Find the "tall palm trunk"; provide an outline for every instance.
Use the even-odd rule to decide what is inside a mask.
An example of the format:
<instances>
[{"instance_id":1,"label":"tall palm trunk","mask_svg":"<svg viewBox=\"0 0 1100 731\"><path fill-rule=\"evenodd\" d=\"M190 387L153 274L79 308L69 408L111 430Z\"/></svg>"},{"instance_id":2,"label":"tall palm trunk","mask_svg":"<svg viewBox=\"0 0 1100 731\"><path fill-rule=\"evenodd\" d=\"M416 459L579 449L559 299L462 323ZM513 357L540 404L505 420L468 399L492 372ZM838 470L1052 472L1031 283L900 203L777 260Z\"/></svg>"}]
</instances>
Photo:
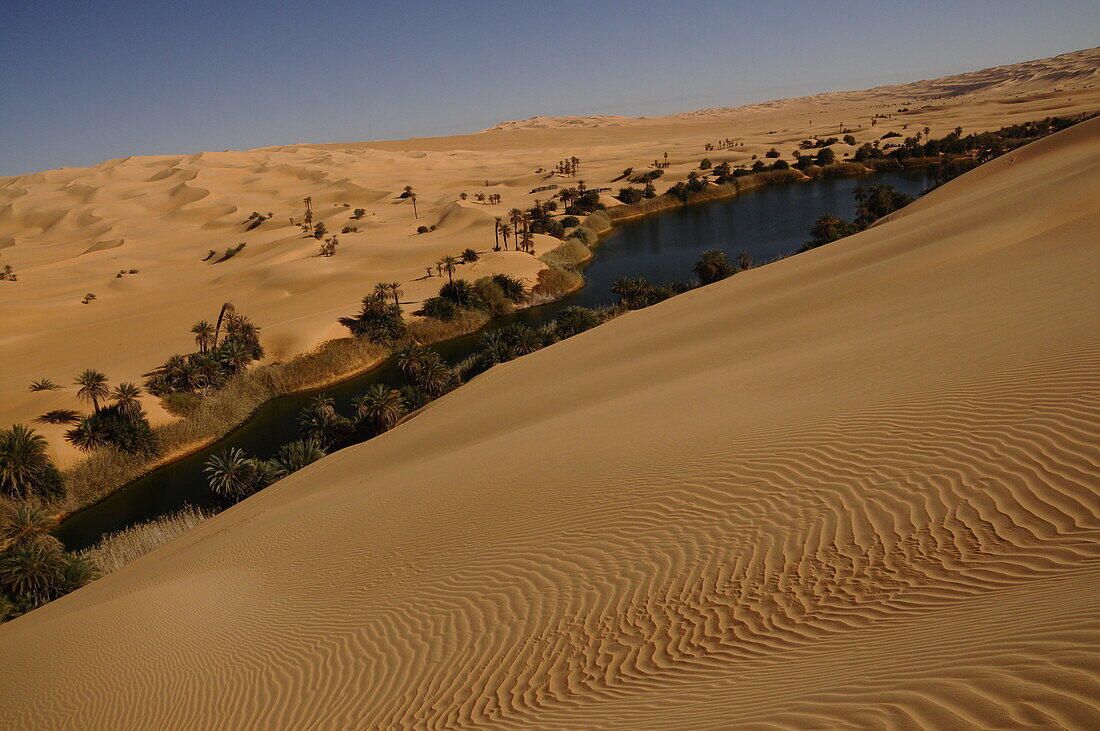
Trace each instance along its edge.
<instances>
[{"instance_id":1,"label":"tall palm trunk","mask_svg":"<svg viewBox=\"0 0 1100 731\"><path fill-rule=\"evenodd\" d=\"M220 331L226 312L233 309L233 304L226 302L228 303L224 303L220 311L215 330L212 346L213 348L217 348Z\"/></svg>"}]
</instances>

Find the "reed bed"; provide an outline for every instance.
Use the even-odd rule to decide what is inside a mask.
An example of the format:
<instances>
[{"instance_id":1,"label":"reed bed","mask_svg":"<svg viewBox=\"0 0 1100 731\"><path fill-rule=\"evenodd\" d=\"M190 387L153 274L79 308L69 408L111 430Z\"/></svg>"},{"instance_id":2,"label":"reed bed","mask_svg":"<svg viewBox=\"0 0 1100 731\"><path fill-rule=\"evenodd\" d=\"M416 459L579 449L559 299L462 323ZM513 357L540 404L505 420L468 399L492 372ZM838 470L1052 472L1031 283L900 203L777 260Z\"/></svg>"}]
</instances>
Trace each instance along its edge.
<instances>
[{"instance_id":1,"label":"reed bed","mask_svg":"<svg viewBox=\"0 0 1100 731\"><path fill-rule=\"evenodd\" d=\"M91 561L100 568L103 574L108 574L133 562L213 516L214 513L187 506L180 510L145 523L138 524L104 537L95 545L77 553L82 557Z\"/></svg>"}]
</instances>

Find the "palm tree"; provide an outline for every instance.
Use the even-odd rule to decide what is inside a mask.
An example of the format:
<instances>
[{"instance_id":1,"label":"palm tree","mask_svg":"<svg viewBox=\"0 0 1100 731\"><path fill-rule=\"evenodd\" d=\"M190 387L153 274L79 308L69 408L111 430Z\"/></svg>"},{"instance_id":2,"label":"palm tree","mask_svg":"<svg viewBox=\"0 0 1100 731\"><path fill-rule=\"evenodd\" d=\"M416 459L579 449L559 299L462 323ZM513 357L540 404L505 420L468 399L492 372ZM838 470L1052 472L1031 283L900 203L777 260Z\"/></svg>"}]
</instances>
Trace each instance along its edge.
<instances>
[{"instance_id":1,"label":"palm tree","mask_svg":"<svg viewBox=\"0 0 1100 731\"><path fill-rule=\"evenodd\" d=\"M242 498L254 492L259 485L257 483L258 473L255 461L248 458L242 450L235 448L230 448L212 456L206 463L204 470L208 476L208 483L212 490L222 496L232 498Z\"/></svg>"},{"instance_id":2,"label":"palm tree","mask_svg":"<svg viewBox=\"0 0 1100 731\"><path fill-rule=\"evenodd\" d=\"M58 524L58 517L51 515L42 507L29 503L23 503L18 506L7 520L0 524L0 552L21 545L40 545L47 548L60 548L60 541L52 535L52 531Z\"/></svg>"},{"instance_id":3,"label":"palm tree","mask_svg":"<svg viewBox=\"0 0 1100 731\"><path fill-rule=\"evenodd\" d=\"M571 203L578 198L578 193L575 188L569 187L571 188L562 188L559 192L559 197L563 205L563 209L568 208Z\"/></svg>"},{"instance_id":4,"label":"palm tree","mask_svg":"<svg viewBox=\"0 0 1100 731\"><path fill-rule=\"evenodd\" d=\"M28 598L36 604L43 603L60 594L64 579L65 558L59 550L32 543L17 546L0 555L0 582L18 596Z\"/></svg>"},{"instance_id":5,"label":"palm tree","mask_svg":"<svg viewBox=\"0 0 1100 731\"><path fill-rule=\"evenodd\" d=\"M738 265L744 270L752 268L754 261L752 255L747 251L741 251L738 256Z\"/></svg>"},{"instance_id":6,"label":"palm tree","mask_svg":"<svg viewBox=\"0 0 1100 731\"><path fill-rule=\"evenodd\" d=\"M494 236L495 242L494 251L500 251L499 233L500 235L500 227L503 221L502 217L495 217L494 232Z\"/></svg>"},{"instance_id":7,"label":"palm tree","mask_svg":"<svg viewBox=\"0 0 1100 731\"><path fill-rule=\"evenodd\" d=\"M380 384L376 384L369 387L364 394L357 396L353 401L357 420L369 422L379 432L386 431L394 427L403 414L404 402L399 391Z\"/></svg>"},{"instance_id":8,"label":"palm tree","mask_svg":"<svg viewBox=\"0 0 1100 731\"><path fill-rule=\"evenodd\" d=\"M91 401L95 412L99 412L99 400L108 398L109 392L106 375L93 369L87 369L78 375L75 384L81 387L77 391L77 397L84 401Z\"/></svg>"},{"instance_id":9,"label":"palm tree","mask_svg":"<svg viewBox=\"0 0 1100 731\"><path fill-rule=\"evenodd\" d=\"M373 293L376 298L383 301L389 298L390 292L390 283L378 282L374 288Z\"/></svg>"},{"instance_id":10,"label":"palm tree","mask_svg":"<svg viewBox=\"0 0 1100 731\"><path fill-rule=\"evenodd\" d=\"M414 219L418 218L417 207L416 208L417 194L410 192L408 196L412 204L414 211Z\"/></svg>"},{"instance_id":11,"label":"palm tree","mask_svg":"<svg viewBox=\"0 0 1100 731\"><path fill-rule=\"evenodd\" d=\"M142 410L142 406L140 401L141 389L132 382L125 382L116 387L112 395L121 413L128 418L132 419L136 419L141 416Z\"/></svg>"},{"instance_id":12,"label":"palm tree","mask_svg":"<svg viewBox=\"0 0 1100 731\"><path fill-rule=\"evenodd\" d=\"M422 346L414 343L403 347L395 351L396 362L398 367L409 380L416 381L427 362L428 357L431 352Z\"/></svg>"},{"instance_id":13,"label":"palm tree","mask_svg":"<svg viewBox=\"0 0 1100 731\"><path fill-rule=\"evenodd\" d=\"M252 359L247 347L237 340L226 340L219 350L219 359L226 367L230 371L234 373L240 372Z\"/></svg>"},{"instance_id":14,"label":"palm tree","mask_svg":"<svg viewBox=\"0 0 1100 731\"><path fill-rule=\"evenodd\" d=\"M349 434L352 426L351 422L336 411L334 399L326 394L321 394L312 399L309 406L302 410L299 416L299 427L304 437L315 441L327 449L331 449L341 443Z\"/></svg>"},{"instance_id":15,"label":"palm tree","mask_svg":"<svg viewBox=\"0 0 1100 731\"><path fill-rule=\"evenodd\" d=\"M217 347L218 343L218 338L224 318L228 315L231 317L235 314L235 306L231 303L227 302L222 305L217 321L213 340L210 347ZM312 199L306 198L307 202Z\"/></svg>"},{"instance_id":16,"label":"palm tree","mask_svg":"<svg viewBox=\"0 0 1100 731\"><path fill-rule=\"evenodd\" d=\"M455 383L455 373L437 354L433 353L422 369L416 381L423 391L433 397L439 397L451 389Z\"/></svg>"},{"instance_id":17,"label":"palm tree","mask_svg":"<svg viewBox=\"0 0 1100 731\"><path fill-rule=\"evenodd\" d=\"M183 359L175 362L168 374L171 381L178 391L194 392L208 385L208 380L197 365L189 359Z\"/></svg>"},{"instance_id":18,"label":"palm tree","mask_svg":"<svg viewBox=\"0 0 1100 731\"><path fill-rule=\"evenodd\" d=\"M13 497L23 498L35 496L50 499L60 496L64 491L61 475L48 456L46 438L23 424L15 424L9 429L0 431L0 492Z\"/></svg>"},{"instance_id":19,"label":"palm tree","mask_svg":"<svg viewBox=\"0 0 1100 731\"><path fill-rule=\"evenodd\" d=\"M816 221L811 230L811 235L814 245L820 245L833 242L849 234L848 223L842 219L832 214L827 213L821 215Z\"/></svg>"},{"instance_id":20,"label":"palm tree","mask_svg":"<svg viewBox=\"0 0 1100 731\"><path fill-rule=\"evenodd\" d=\"M195 341L201 352L205 354L213 343L214 337L214 326L207 321L201 320L192 327L191 332L195 334Z\"/></svg>"},{"instance_id":21,"label":"palm tree","mask_svg":"<svg viewBox=\"0 0 1100 731\"><path fill-rule=\"evenodd\" d=\"M506 223L502 222L499 226L500 233L503 238L504 246L504 250L507 251L507 244L508 236L511 232L511 227Z\"/></svg>"},{"instance_id":22,"label":"palm tree","mask_svg":"<svg viewBox=\"0 0 1100 731\"><path fill-rule=\"evenodd\" d=\"M446 255L439 260L438 265L448 274L449 282L453 282L453 273L460 260L450 255Z\"/></svg>"},{"instance_id":23,"label":"palm tree","mask_svg":"<svg viewBox=\"0 0 1100 731\"><path fill-rule=\"evenodd\" d=\"M523 211L517 208L514 208L509 211L509 217L512 224L513 230L515 237L516 245L518 251L519 234L519 230L523 217Z\"/></svg>"},{"instance_id":24,"label":"palm tree","mask_svg":"<svg viewBox=\"0 0 1100 731\"><path fill-rule=\"evenodd\" d=\"M283 445L272 460L270 466L277 477L282 477L297 471L327 455L322 445L314 440L307 439L293 442Z\"/></svg>"},{"instance_id":25,"label":"palm tree","mask_svg":"<svg viewBox=\"0 0 1100 731\"><path fill-rule=\"evenodd\" d=\"M704 252L694 267L694 271L704 285L716 282L732 275L736 271L723 250L719 249L713 249Z\"/></svg>"},{"instance_id":26,"label":"palm tree","mask_svg":"<svg viewBox=\"0 0 1100 731\"><path fill-rule=\"evenodd\" d=\"M400 297L404 295L404 291L400 288L401 282L391 282L389 285L389 292L393 297L395 306L400 306Z\"/></svg>"}]
</instances>

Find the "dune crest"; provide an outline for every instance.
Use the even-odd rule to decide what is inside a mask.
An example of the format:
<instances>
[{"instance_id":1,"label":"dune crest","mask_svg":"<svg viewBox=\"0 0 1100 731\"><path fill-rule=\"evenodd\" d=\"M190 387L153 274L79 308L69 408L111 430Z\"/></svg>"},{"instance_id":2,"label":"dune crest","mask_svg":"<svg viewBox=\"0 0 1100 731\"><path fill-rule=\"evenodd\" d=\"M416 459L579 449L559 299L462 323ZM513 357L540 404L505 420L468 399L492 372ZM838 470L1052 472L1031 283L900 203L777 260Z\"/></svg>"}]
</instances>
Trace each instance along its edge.
<instances>
[{"instance_id":1,"label":"dune crest","mask_svg":"<svg viewBox=\"0 0 1100 731\"><path fill-rule=\"evenodd\" d=\"M487 372L390 433L317 462L120 571L0 628L3 727L623 728L1095 728L1100 725L1100 492L1100 277L1093 244L1100 221L1100 120L1093 120L1012 153L944 186L894 218L856 236L686 294Z\"/></svg>"}]
</instances>

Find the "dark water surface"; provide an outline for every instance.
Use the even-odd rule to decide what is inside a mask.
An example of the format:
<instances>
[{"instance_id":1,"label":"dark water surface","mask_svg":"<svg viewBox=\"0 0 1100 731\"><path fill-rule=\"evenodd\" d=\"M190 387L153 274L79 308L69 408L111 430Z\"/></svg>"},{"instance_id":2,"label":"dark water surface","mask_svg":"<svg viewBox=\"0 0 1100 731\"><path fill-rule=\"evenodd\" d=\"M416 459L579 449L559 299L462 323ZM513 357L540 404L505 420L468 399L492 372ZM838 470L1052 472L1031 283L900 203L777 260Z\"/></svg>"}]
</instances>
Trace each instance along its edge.
<instances>
[{"instance_id":1,"label":"dark water surface","mask_svg":"<svg viewBox=\"0 0 1100 731\"><path fill-rule=\"evenodd\" d=\"M730 199L684 207L621 225L594 249L594 257L585 269L586 287L564 300L524 311L489 325L495 328L516 320L536 326L550 321L564 306L579 305L592 307L613 304L610 286L621 277L645 277L656 284L691 279L692 267L703 250L722 247L734 259L740 251L748 251L759 264L797 250L809 237L810 226L824 211L852 219L855 209L852 192L857 185L888 184L916 196L927 186L927 176L921 171L805 182L755 190ZM155 470L65 520L56 533L68 549L77 550L94 544L105 534L176 511L186 504L213 508L219 503L208 487L203 467L213 453L235 446L253 457L270 458L281 445L299 438L297 417L315 393L282 396L265 403L246 424L206 449ZM375 382L399 385L404 382L392 359L372 371L322 390L335 399L339 412L351 414L350 400ZM479 337L474 334L432 347L451 363L456 363L471 353Z\"/></svg>"}]
</instances>

